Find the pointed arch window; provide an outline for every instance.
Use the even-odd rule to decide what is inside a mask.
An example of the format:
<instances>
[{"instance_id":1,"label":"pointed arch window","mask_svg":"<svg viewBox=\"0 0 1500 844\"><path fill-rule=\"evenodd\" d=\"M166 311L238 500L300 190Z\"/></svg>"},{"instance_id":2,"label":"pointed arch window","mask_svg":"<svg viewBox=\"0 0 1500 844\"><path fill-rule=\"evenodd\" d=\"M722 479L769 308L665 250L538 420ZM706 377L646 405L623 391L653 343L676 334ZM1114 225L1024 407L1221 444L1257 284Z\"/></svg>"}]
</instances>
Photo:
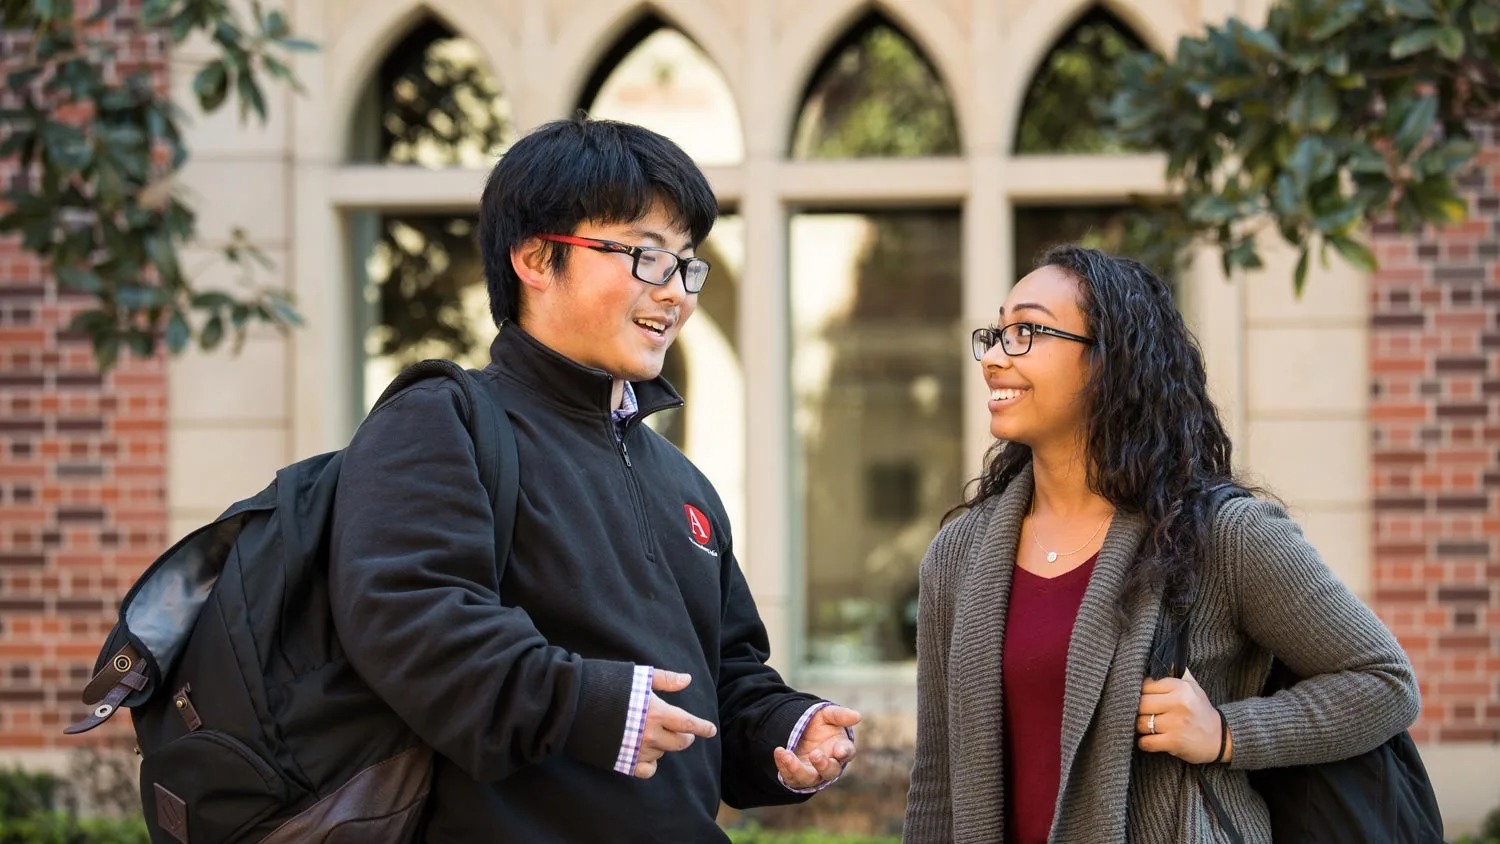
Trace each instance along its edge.
<instances>
[{"instance_id":1,"label":"pointed arch window","mask_svg":"<svg viewBox=\"0 0 1500 844\"><path fill-rule=\"evenodd\" d=\"M363 91L350 136L349 159L354 162L415 165L433 168L457 166L480 167L490 165L510 144L514 130L505 96L477 46L436 19L428 18L415 25L387 54Z\"/></svg>"},{"instance_id":2,"label":"pointed arch window","mask_svg":"<svg viewBox=\"0 0 1500 844\"><path fill-rule=\"evenodd\" d=\"M950 156L960 153L958 129L950 95L932 64L909 37L882 15L872 14L851 28L840 41L834 44L813 74L804 94L791 146L791 157L801 159Z\"/></svg>"},{"instance_id":3,"label":"pointed arch window","mask_svg":"<svg viewBox=\"0 0 1500 844\"><path fill-rule=\"evenodd\" d=\"M683 32L654 16L648 16L625 32L597 66L579 100L579 106L595 118L620 120L644 126L671 138L702 166L739 164L744 158L743 136L737 104L725 78L711 58Z\"/></svg>"},{"instance_id":4,"label":"pointed arch window","mask_svg":"<svg viewBox=\"0 0 1500 844\"><path fill-rule=\"evenodd\" d=\"M1099 115L1120 84L1119 65L1126 55L1146 48L1141 39L1115 16L1096 6L1057 40L1034 75L1022 107L1014 144L1018 154L1089 154L1138 152L1108 130Z\"/></svg>"}]
</instances>

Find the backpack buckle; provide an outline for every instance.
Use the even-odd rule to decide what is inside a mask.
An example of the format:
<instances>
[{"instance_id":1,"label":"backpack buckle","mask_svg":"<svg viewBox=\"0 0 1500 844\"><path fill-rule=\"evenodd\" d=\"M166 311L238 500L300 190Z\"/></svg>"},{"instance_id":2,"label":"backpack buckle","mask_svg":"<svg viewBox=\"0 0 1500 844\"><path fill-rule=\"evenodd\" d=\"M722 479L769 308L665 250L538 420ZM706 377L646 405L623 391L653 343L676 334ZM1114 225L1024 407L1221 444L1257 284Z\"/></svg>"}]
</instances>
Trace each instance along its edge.
<instances>
[{"instance_id":1,"label":"backpack buckle","mask_svg":"<svg viewBox=\"0 0 1500 844\"><path fill-rule=\"evenodd\" d=\"M84 689L81 696L84 704L95 705L105 699L111 690L126 676L131 673L133 669L144 675L141 657L132 644L128 642L111 657L100 671L96 673Z\"/></svg>"}]
</instances>

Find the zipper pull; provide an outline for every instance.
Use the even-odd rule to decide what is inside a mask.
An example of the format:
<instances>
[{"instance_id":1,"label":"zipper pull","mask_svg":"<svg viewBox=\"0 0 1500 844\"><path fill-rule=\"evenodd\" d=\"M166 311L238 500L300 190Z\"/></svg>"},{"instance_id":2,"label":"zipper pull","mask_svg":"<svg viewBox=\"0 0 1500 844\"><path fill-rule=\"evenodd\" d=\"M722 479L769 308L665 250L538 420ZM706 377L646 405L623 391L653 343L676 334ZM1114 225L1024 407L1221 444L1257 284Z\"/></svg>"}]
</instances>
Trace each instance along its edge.
<instances>
[{"instance_id":1,"label":"zipper pull","mask_svg":"<svg viewBox=\"0 0 1500 844\"><path fill-rule=\"evenodd\" d=\"M620 448L623 459L627 468L633 468L628 452L628 448L622 438L620 442Z\"/></svg>"}]
</instances>

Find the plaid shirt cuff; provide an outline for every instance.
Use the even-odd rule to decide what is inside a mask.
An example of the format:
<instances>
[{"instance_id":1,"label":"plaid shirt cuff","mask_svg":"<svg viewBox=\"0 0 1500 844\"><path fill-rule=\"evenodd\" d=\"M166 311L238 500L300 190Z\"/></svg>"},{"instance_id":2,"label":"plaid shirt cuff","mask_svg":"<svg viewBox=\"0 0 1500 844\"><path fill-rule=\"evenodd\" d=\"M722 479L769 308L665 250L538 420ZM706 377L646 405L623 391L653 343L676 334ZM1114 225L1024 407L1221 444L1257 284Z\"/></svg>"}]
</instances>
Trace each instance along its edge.
<instances>
[{"instance_id":1,"label":"plaid shirt cuff","mask_svg":"<svg viewBox=\"0 0 1500 844\"><path fill-rule=\"evenodd\" d=\"M628 704L621 745L614 767L615 772L632 776L639 757L640 747L645 727L653 676L653 667L637 665L634 669L632 686Z\"/></svg>"}]
</instances>

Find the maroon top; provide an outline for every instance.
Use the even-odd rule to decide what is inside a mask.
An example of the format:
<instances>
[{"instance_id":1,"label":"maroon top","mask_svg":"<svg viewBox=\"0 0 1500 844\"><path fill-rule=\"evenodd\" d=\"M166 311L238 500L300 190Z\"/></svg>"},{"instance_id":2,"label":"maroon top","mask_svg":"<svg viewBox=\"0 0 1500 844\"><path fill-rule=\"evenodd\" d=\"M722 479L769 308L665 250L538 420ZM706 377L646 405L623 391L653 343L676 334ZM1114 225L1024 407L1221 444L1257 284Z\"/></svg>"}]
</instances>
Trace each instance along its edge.
<instances>
[{"instance_id":1,"label":"maroon top","mask_svg":"<svg viewBox=\"0 0 1500 844\"><path fill-rule=\"evenodd\" d=\"M1015 567L1006 620L1002 658L1005 771L1005 795L1006 839L1009 844L1043 844L1047 841L1055 810L1060 780L1061 732L1067 653L1074 623L1098 554L1076 568L1051 580Z\"/></svg>"}]
</instances>

